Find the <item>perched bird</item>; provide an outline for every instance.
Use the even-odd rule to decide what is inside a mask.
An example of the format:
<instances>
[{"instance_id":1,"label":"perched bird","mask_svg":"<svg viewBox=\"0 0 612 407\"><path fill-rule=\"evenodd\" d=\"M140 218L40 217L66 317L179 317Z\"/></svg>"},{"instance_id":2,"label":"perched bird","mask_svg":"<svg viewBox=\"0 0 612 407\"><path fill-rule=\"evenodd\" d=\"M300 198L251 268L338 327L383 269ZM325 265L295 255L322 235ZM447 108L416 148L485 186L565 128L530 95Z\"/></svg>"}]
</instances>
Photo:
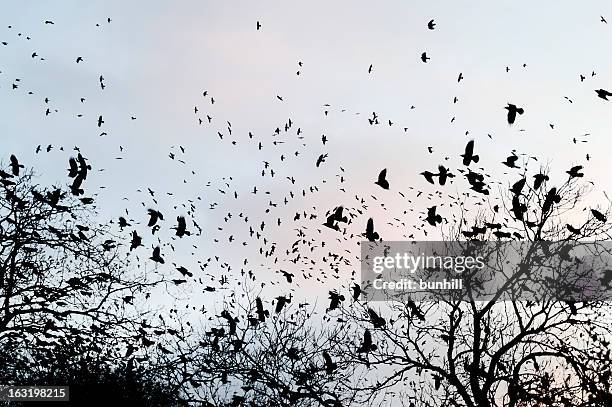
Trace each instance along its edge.
<instances>
[{"instance_id":1,"label":"perched bird","mask_svg":"<svg viewBox=\"0 0 612 407\"><path fill-rule=\"evenodd\" d=\"M367 311L370 318L370 321L373 325L375 329L382 328L386 325L386 321L375 312L372 308L368 308Z\"/></svg>"},{"instance_id":2,"label":"perched bird","mask_svg":"<svg viewBox=\"0 0 612 407\"><path fill-rule=\"evenodd\" d=\"M533 176L535 178L534 183L534 190L538 190L540 188L544 181L548 181L549 179L549 177L545 174L540 173Z\"/></svg>"},{"instance_id":3,"label":"perched bird","mask_svg":"<svg viewBox=\"0 0 612 407\"><path fill-rule=\"evenodd\" d=\"M359 297L360 296L362 292L361 287L359 284L354 283L352 287L352 295L353 301L358 301Z\"/></svg>"},{"instance_id":4,"label":"perched bird","mask_svg":"<svg viewBox=\"0 0 612 407\"><path fill-rule=\"evenodd\" d=\"M337 368L337 364L333 362L332 358L331 357L327 351L323 351L323 356L325 363L325 370L328 375L331 375Z\"/></svg>"},{"instance_id":5,"label":"perched bird","mask_svg":"<svg viewBox=\"0 0 612 407\"><path fill-rule=\"evenodd\" d=\"M327 311L330 311L338 308L339 307L341 302L344 301L345 297L337 292L335 291L329 291L329 295L330 303L329 308L328 306Z\"/></svg>"},{"instance_id":6,"label":"perched bird","mask_svg":"<svg viewBox=\"0 0 612 407\"><path fill-rule=\"evenodd\" d=\"M361 344L359 348L357 350L358 353L368 353L376 350L377 349L377 345L373 344L371 333L367 328L364 333L363 339Z\"/></svg>"},{"instance_id":7,"label":"perched bird","mask_svg":"<svg viewBox=\"0 0 612 407\"><path fill-rule=\"evenodd\" d=\"M597 210L593 209L591 209L591 212L595 218L596 219L599 221L604 223L607 222L607 217L603 214Z\"/></svg>"},{"instance_id":8,"label":"perched bird","mask_svg":"<svg viewBox=\"0 0 612 407\"><path fill-rule=\"evenodd\" d=\"M565 172L569 175L570 179L575 178L583 177L584 175L585 174L580 172L583 168L582 164L571 168L571 169Z\"/></svg>"},{"instance_id":9,"label":"perched bird","mask_svg":"<svg viewBox=\"0 0 612 407\"><path fill-rule=\"evenodd\" d=\"M262 301L260 297L256 297L256 313L258 317L258 321L261 322L265 322L266 317L270 316L269 315L269 311L268 310L264 310Z\"/></svg>"}]
</instances>

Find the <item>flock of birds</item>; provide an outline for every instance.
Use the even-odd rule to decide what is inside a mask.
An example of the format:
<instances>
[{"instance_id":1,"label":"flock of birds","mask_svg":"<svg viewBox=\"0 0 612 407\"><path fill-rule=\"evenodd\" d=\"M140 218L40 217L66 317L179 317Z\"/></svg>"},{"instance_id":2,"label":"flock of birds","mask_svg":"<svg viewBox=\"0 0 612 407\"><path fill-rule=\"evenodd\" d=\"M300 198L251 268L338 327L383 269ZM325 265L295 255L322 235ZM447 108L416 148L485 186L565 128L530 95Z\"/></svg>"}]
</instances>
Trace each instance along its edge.
<instances>
[{"instance_id":1,"label":"flock of birds","mask_svg":"<svg viewBox=\"0 0 612 407\"><path fill-rule=\"evenodd\" d=\"M515 221L524 222L529 228L538 226L534 219L530 219L521 197L527 185L534 190L544 187L549 179L547 174L538 171L529 180L525 172L530 158L513 151L499 164L519 178L510 189L512 196L511 217L500 209L501 199L492 195L498 184L482 167L476 167L481 160L475 140L468 140L462 153L456 153L457 169L450 168L452 161L421 172L424 184L436 187L432 193L412 186L394 186L388 168L381 168L369 181L380 193L367 196L349 192L350 172L340 165L332 181L322 178L317 184L301 184L299 175L289 173L282 165L290 160L307 160L314 173L338 161L326 147L330 136L323 135L315 141L291 118L271 126L271 137L258 136L253 132L237 136L230 120L218 125L214 112L215 98L206 90L201 92L203 102L192 108L197 126L206 126L212 136L209 140L236 146L240 143L249 143L254 163L263 156L259 173L266 181L263 186L251 178L252 188L240 189L237 180L230 176L206 182L206 193L198 193L191 199L164 207L160 198L163 194L149 187L136 190L142 197L137 207L126 208L111 221L126 234L126 241L110 243L124 247L136 264L169 273L175 286L199 283L202 293L223 292L225 301L235 301L232 282L249 281L272 287L275 297L271 302L257 296L255 312L248 320L253 327L270 317L271 305L275 314L281 313L292 300L306 280L315 280L322 283L330 279L347 282L352 301L359 301L362 293L355 271L359 266L359 255L355 253L360 241L381 241L383 234L395 230L405 239L435 235L442 226L452 222L461 225L465 238L477 238L489 233L499 239L522 239L521 234L507 227ZM67 158L68 188L85 205L95 205L94 196L86 196L84 184L95 165L95 157L89 161L79 147L74 147L75 156ZM492 218L481 225L465 226L451 208L464 208L466 200L471 200L473 206L492 207ZM10 172L0 171L0 182L9 186L25 167L15 155L10 155ZM381 220L391 193L407 208L400 215ZM168 157L173 163L188 166L188 146L171 146ZM514 126L526 112L519 104L507 103L506 125ZM339 202L332 207L321 208L317 202L323 188L335 189ZM218 252L203 257L199 248L202 242L213 247L231 246L233 258L226 259ZM366 329L356 353L368 353L376 350L370 330ZM346 298L340 290L334 289L329 292L328 311L337 309ZM390 119L383 120L380 113L372 112L362 124L371 126L396 124ZM100 113L93 121L101 136L108 136L112 129ZM545 210L550 210L560 199L554 187L546 191ZM50 106L52 97L42 98L43 116L60 113L60 109ZM64 147L50 144L36 146L35 154L64 151ZM468 192L448 193L443 187L465 180ZM235 332L235 319L227 308L220 315L229 326L228 336ZM370 308L369 317L374 329L383 326L385 321ZM575 165L566 172L570 178L584 177L583 166ZM207 313L211 307L195 305L192 300L185 307ZM333 371L336 366L329 355L324 353L326 370ZM96 77L100 93L108 86L103 74ZM596 89L596 96L607 101L612 94L604 89ZM13 78L10 92L20 92L21 78ZM192 169L187 172L193 177L183 183L203 183ZM324 103L322 114L325 118L334 112L333 106ZM591 209L597 221L606 222L606 217L599 210ZM257 199L265 208L255 213L250 201ZM74 55L75 64L88 63L87 56ZM219 223L206 229L200 226L204 217L210 226L212 218ZM243 202L241 212L226 211L226 207L239 205ZM279 160L273 163L269 158L270 151L279 152ZM430 31L438 28L433 18L424 27ZM422 51L421 62L431 64L433 59ZM573 143L586 142L586 135L573 138ZM417 306L412 303L414 314L424 318ZM29 56L44 61L39 50ZM580 230L567 225L569 233L579 234ZM54 197L38 197L53 205ZM1 46L13 46L13 41L1 41ZM257 20L256 32L266 28ZM430 203L420 208L418 198ZM238 253L250 253L237 262ZM366 71L371 75L375 70L372 63ZM192 253L179 253L179 245ZM458 73L457 82L464 80L464 73ZM167 191L165 196L173 200L173 191ZM283 96L276 95L277 102L284 103ZM290 208L297 208L291 216L286 216ZM42 24L54 26L54 21L48 20ZM298 77L304 64L299 60ZM131 305L132 297L124 302Z\"/></svg>"}]
</instances>

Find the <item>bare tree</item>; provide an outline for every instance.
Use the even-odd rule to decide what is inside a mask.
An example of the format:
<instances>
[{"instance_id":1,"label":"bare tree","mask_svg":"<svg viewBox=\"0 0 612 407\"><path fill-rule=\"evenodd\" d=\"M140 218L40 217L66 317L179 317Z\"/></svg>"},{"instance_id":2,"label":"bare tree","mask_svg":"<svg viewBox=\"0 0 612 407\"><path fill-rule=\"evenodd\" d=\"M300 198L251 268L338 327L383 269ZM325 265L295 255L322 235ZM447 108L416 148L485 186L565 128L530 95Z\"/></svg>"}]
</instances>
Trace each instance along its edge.
<instances>
[{"instance_id":1,"label":"bare tree","mask_svg":"<svg viewBox=\"0 0 612 407\"><path fill-rule=\"evenodd\" d=\"M369 401L386 391L402 391L406 406L466 406L470 407L517 406L602 406L610 404L610 340L612 334L609 316L609 293L604 290L589 298L582 296L585 278L596 285L610 277L598 261L587 265L583 262L611 252L608 244L610 225L606 222L610 211L581 207L589 186L572 176L558 188L548 185L547 175L537 187L531 186L523 176L511 186L509 194L502 191L502 207L481 210L468 221L464 215L447 230L445 241L479 241L491 244L477 246L491 268L487 277L502 279L503 283L487 299L479 295L483 284L482 273L465 273L466 289L461 295L444 295L432 290L427 300L414 301L406 294L391 295L385 302L359 302L343 308L342 318L348 320L355 335L363 336L366 329L372 344L364 350L348 342L344 349L344 359L372 372L373 379L361 383ZM522 257L510 266L498 244L522 244ZM572 255L570 250L587 243L593 253L581 259Z\"/></svg>"},{"instance_id":2,"label":"bare tree","mask_svg":"<svg viewBox=\"0 0 612 407\"><path fill-rule=\"evenodd\" d=\"M137 307L138 298L148 297L151 289L162 281L132 267L120 247L121 237L113 233L109 226L95 223L96 213L93 199L84 195L83 185L90 167L85 158L79 154L79 159L71 159L72 183L69 188L58 186L46 187L36 184L37 179L31 170L24 170L15 157L11 157L11 168L0 172L0 347L14 350L12 357L3 359L5 364L31 359L33 353L40 354L40 349L53 348L64 342L94 340L101 348L116 347L125 356L137 355L144 358L146 348L152 343L148 336L154 327L153 322L145 320L149 312L145 308ZM2 365L2 370L9 371L11 366Z\"/></svg>"}]
</instances>

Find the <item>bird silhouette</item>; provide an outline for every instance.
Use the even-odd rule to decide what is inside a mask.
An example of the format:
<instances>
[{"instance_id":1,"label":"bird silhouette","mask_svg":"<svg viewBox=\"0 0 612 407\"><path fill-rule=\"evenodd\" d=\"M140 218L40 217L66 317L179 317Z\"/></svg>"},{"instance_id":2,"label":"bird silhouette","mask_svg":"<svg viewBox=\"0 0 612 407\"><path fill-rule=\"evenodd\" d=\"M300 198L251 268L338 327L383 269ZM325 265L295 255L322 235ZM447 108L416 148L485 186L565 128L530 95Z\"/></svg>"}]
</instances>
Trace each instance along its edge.
<instances>
[{"instance_id":1,"label":"bird silhouette","mask_svg":"<svg viewBox=\"0 0 612 407\"><path fill-rule=\"evenodd\" d=\"M612 96L612 93L606 90L602 89L595 90L595 93L596 91L598 97L605 100L609 100L608 97L611 96Z\"/></svg>"},{"instance_id":2,"label":"bird silhouette","mask_svg":"<svg viewBox=\"0 0 612 407\"><path fill-rule=\"evenodd\" d=\"M431 226L435 226L439 223L442 223L442 219L441 215L437 214L436 215L437 207L438 206L433 206L427 209L427 216L425 219Z\"/></svg>"},{"instance_id":3,"label":"bird silhouette","mask_svg":"<svg viewBox=\"0 0 612 407\"><path fill-rule=\"evenodd\" d=\"M471 162L478 163L479 161L479 156L473 154L474 150L474 140L471 140L466 144L464 153L460 155L463 159L462 163L466 166L469 166Z\"/></svg>"},{"instance_id":4,"label":"bird silhouette","mask_svg":"<svg viewBox=\"0 0 612 407\"><path fill-rule=\"evenodd\" d=\"M540 173L533 176L535 178L534 183L534 190L538 190L544 182L549 180L549 177L545 174Z\"/></svg>"},{"instance_id":5,"label":"bird silhouette","mask_svg":"<svg viewBox=\"0 0 612 407\"><path fill-rule=\"evenodd\" d=\"M431 58L427 56L426 52L424 52L421 54L421 58L422 62L427 63L430 58L431 60Z\"/></svg>"},{"instance_id":6,"label":"bird silhouette","mask_svg":"<svg viewBox=\"0 0 612 407\"><path fill-rule=\"evenodd\" d=\"M390 189L389 188L389 183L386 179L387 169L385 168L379 173L377 181L376 180L375 184L386 190Z\"/></svg>"},{"instance_id":7,"label":"bird silhouette","mask_svg":"<svg viewBox=\"0 0 612 407\"><path fill-rule=\"evenodd\" d=\"M22 168L24 168L24 165L20 164L16 156L12 154L10 157L10 163L11 171L13 176L19 176L21 167Z\"/></svg>"},{"instance_id":8,"label":"bird silhouette","mask_svg":"<svg viewBox=\"0 0 612 407\"><path fill-rule=\"evenodd\" d=\"M434 29L436 25L436 22L435 24L434 19L433 19L429 21L427 25L429 30L434 30Z\"/></svg>"},{"instance_id":9,"label":"bird silhouette","mask_svg":"<svg viewBox=\"0 0 612 407\"><path fill-rule=\"evenodd\" d=\"M316 162L316 167L318 168L321 164L321 163L325 162L326 158L327 158L328 154L321 154L318 158Z\"/></svg>"},{"instance_id":10,"label":"bird silhouette","mask_svg":"<svg viewBox=\"0 0 612 407\"><path fill-rule=\"evenodd\" d=\"M377 241L380 237L378 233L374 231L374 223L373 218L369 218L367 222L366 230L365 235L366 239L372 242Z\"/></svg>"},{"instance_id":11,"label":"bird silhouette","mask_svg":"<svg viewBox=\"0 0 612 407\"><path fill-rule=\"evenodd\" d=\"M593 209L591 209L591 212L595 218L596 219L599 221L604 223L607 222L607 217L603 214L597 210Z\"/></svg>"},{"instance_id":12,"label":"bird silhouette","mask_svg":"<svg viewBox=\"0 0 612 407\"><path fill-rule=\"evenodd\" d=\"M329 291L329 295L330 303L329 308L328 306L327 311L330 311L338 308L339 307L341 302L344 301L345 297L337 292L335 291Z\"/></svg>"},{"instance_id":13,"label":"bird silhouette","mask_svg":"<svg viewBox=\"0 0 612 407\"><path fill-rule=\"evenodd\" d=\"M153 249L152 257L151 255L150 259L157 263L164 264L164 260L161 255L161 250L159 246L158 246Z\"/></svg>"},{"instance_id":14,"label":"bird silhouette","mask_svg":"<svg viewBox=\"0 0 612 407\"><path fill-rule=\"evenodd\" d=\"M386 323L386 321L375 312L372 308L368 308L367 311L370 318L370 322L371 322L375 329L377 329L385 327Z\"/></svg>"},{"instance_id":15,"label":"bird silhouette","mask_svg":"<svg viewBox=\"0 0 612 407\"><path fill-rule=\"evenodd\" d=\"M524 113L524 109L516 106L516 105L508 103L508 104L504 109L508 110L507 116L507 120L508 124L512 125L515 121L517 116L517 112L520 116Z\"/></svg>"},{"instance_id":16,"label":"bird silhouette","mask_svg":"<svg viewBox=\"0 0 612 407\"><path fill-rule=\"evenodd\" d=\"M584 176L584 173L579 172L583 169L583 166L581 165L577 165L579 166L574 166L569 170L565 172L569 175L570 179L575 178L579 178Z\"/></svg>"},{"instance_id":17,"label":"bird silhouette","mask_svg":"<svg viewBox=\"0 0 612 407\"><path fill-rule=\"evenodd\" d=\"M328 375L331 375L337 368L337 364L333 362L333 361L331 357L327 351L323 351L322 354L324 359L325 365L325 370Z\"/></svg>"},{"instance_id":18,"label":"bird silhouette","mask_svg":"<svg viewBox=\"0 0 612 407\"><path fill-rule=\"evenodd\" d=\"M510 168L519 168L521 167L516 166L516 161L520 158L513 153L512 155L507 157L505 161L501 163L503 164Z\"/></svg>"},{"instance_id":19,"label":"bird silhouette","mask_svg":"<svg viewBox=\"0 0 612 407\"><path fill-rule=\"evenodd\" d=\"M360 346L357 350L358 353L367 353L375 351L377 349L377 345L373 344L371 333L369 329L365 329L362 342Z\"/></svg>"}]
</instances>

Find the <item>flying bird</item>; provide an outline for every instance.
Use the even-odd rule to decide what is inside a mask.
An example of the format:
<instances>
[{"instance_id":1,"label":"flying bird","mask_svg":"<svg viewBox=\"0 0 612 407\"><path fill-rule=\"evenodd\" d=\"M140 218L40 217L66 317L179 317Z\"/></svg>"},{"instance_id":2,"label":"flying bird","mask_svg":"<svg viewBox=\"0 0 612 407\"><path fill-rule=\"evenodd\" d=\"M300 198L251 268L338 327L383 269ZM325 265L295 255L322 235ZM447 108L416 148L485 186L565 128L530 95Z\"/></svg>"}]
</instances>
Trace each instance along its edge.
<instances>
[{"instance_id":1,"label":"flying bird","mask_svg":"<svg viewBox=\"0 0 612 407\"><path fill-rule=\"evenodd\" d=\"M596 92L598 97L605 100L609 100L608 97L611 96L612 96L612 93L604 89L599 89L594 91Z\"/></svg>"},{"instance_id":2,"label":"flying bird","mask_svg":"<svg viewBox=\"0 0 612 407\"><path fill-rule=\"evenodd\" d=\"M387 169L385 168L380 172L378 176L378 180L374 183L387 191L389 188L389 183L386 179Z\"/></svg>"},{"instance_id":3,"label":"flying bird","mask_svg":"<svg viewBox=\"0 0 612 407\"><path fill-rule=\"evenodd\" d=\"M524 113L524 109L516 106L516 105L508 103L507 107L503 107L508 111L507 116L507 118L508 124L512 125L515 122L517 114L521 115Z\"/></svg>"}]
</instances>

